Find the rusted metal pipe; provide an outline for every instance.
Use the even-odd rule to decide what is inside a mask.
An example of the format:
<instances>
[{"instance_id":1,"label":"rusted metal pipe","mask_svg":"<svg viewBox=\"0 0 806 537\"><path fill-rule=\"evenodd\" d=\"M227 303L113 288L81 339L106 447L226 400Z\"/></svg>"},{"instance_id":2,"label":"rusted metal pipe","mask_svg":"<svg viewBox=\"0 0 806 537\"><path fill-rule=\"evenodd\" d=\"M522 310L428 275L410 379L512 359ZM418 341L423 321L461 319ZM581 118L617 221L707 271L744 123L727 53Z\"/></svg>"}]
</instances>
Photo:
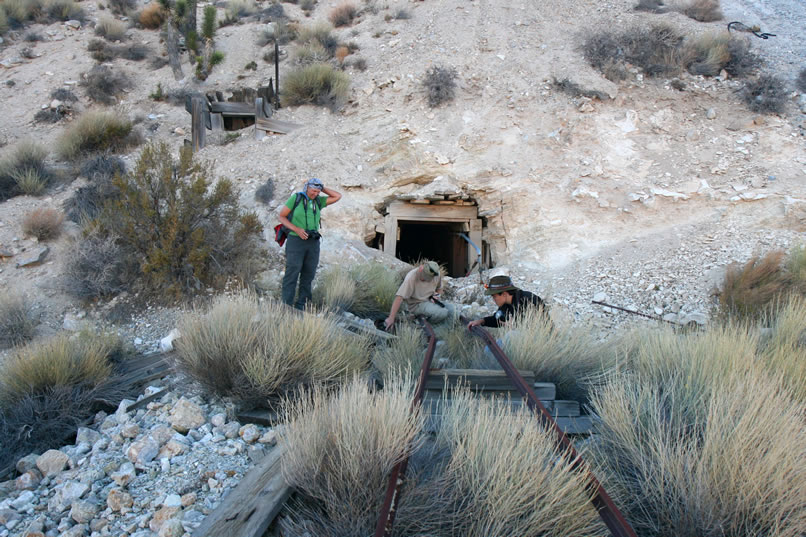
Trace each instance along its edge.
<instances>
[{"instance_id":1,"label":"rusted metal pipe","mask_svg":"<svg viewBox=\"0 0 806 537\"><path fill-rule=\"evenodd\" d=\"M603 521L614 537L637 537L634 531L605 490L576 451L567 435L559 427L545 407L537 397L532 388L523 378L492 336L480 326L472 326L470 331L484 340L492 353L496 358L512 383L526 400L528 406L538 417L543 425L554 433L556 445L573 460L572 468L586 473L587 480L586 489L593 494L591 501ZM466 324L468 320L462 316L461 321Z\"/></svg>"},{"instance_id":2,"label":"rusted metal pipe","mask_svg":"<svg viewBox=\"0 0 806 537\"><path fill-rule=\"evenodd\" d=\"M617 306L594 300L592 303L598 305L606 307L611 308L635 315L654 320L665 322L679 327L680 323L663 319L661 317L650 315L618 306Z\"/></svg>"},{"instance_id":3,"label":"rusted metal pipe","mask_svg":"<svg viewBox=\"0 0 806 537\"><path fill-rule=\"evenodd\" d=\"M409 459L408 455L394 466L391 472L383 504L375 530L374 537L390 537L391 535L402 486ZM436 346L436 336L430 324L421 317L417 319L421 322L428 336L428 344L413 398L410 407L410 413L416 412L422 401L424 395L427 377L431 366Z\"/></svg>"}]
</instances>

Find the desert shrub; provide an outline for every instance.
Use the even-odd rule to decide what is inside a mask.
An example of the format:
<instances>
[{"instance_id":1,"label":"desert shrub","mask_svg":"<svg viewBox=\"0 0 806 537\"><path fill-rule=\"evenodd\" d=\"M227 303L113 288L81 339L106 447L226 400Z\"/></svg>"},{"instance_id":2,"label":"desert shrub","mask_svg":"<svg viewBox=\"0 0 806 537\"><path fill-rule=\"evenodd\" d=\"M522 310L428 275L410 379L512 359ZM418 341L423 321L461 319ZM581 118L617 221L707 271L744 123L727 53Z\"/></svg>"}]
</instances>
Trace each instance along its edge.
<instances>
[{"instance_id":1,"label":"desert shrub","mask_svg":"<svg viewBox=\"0 0 806 537\"><path fill-rule=\"evenodd\" d=\"M337 38L333 33L333 29L331 25L326 23L317 23L312 25L302 27L298 30L297 35L298 42L302 45L318 43L327 51L331 57L339 44Z\"/></svg>"},{"instance_id":2,"label":"desert shrub","mask_svg":"<svg viewBox=\"0 0 806 537\"><path fill-rule=\"evenodd\" d=\"M81 115L77 120L73 122L57 141L57 150L62 157L69 160L74 160L93 153L106 152L117 152L138 144L140 140L130 120L121 118L116 113L100 111L88 111Z\"/></svg>"},{"instance_id":3,"label":"desert shrub","mask_svg":"<svg viewBox=\"0 0 806 537\"><path fill-rule=\"evenodd\" d=\"M457 72L453 67L432 66L426 73L424 78L423 83L427 96L429 106L433 108L443 103L448 102L453 100L455 92Z\"/></svg>"},{"instance_id":4,"label":"desert shrub","mask_svg":"<svg viewBox=\"0 0 806 537\"><path fill-rule=\"evenodd\" d=\"M425 356L426 340L423 330L419 326L407 323L399 324L395 333L397 337L375 347L372 356L372 364L381 374L385 380L399 376L415 379L418 374Z\"/></svg>"},{"instance_id":5,"label":"desert shrub","mask_svg":"<svg viewBox=\"0 0 806 537\"><path fill-rule=\"evenodd\" d=\"M307 44L298 46L294 51L294 59L296 63L302 66L325 62L332 56L322 45L317 42Z\"/></svg>"},{"instance_id":6,"label":"desert shrub","mask_svg":"<svg viewBox=\"0 0 806 537\"><path fill-rule=\"evenodd\" d=\"M750 50L749 40L737 38L733 38L728 41L728 46L729 60L723 67L731 76L739 78L744 77L757 71L763 62L762 58Z\"/></svg>"},{"instance_id":7,"label":"desert shrub","mask_svg":"<svg viewBox=\"0 0 806 537\"><path fill-rule=\"evenodd\" d=\"M350 83L349 77L344 73L335 69L328 64L317 63L298 68L285 76L283 91L281 97L284 106L311 104L337 109L346 99L349 91Z\"/></svg>"},{"instance_id":8,"label":"desert shrub","mask_svg":"<svg viewBox=\"0 0 806 537\"><path fill-rule=\"evenodd\" d=\"M0 161L0 202L22 193L41 193L53 179L54 175L46 162L48 153L45 148L31 141L23 141Z\"/></svg>"},{"instance_id":9,"label":"desert shrub","mask_svg":"<svg viewBox=\"0 0 806 537\"><path fill-rule=\"evenodd\" d=\"M328 19L335 27L350 26L357 15L357 10L355 6L349 2L345 2L333 8L328 16Z\"/></svg>"},{"instance_id":10,"label":"desert shrub","mask_svg":"<svg viewBox=\"0 0 806 537\"><path fill-rule=\"evenodd\" d=\"M113 71L110 67L103 65L95 65L86 75L82 83L86 89L87 95L93 100L102 104L114 104L116 101L116 96L121 94L124 90L132 87L131 81L124 73Z\"/></svg>"},{"instance_id":11,"label":"desert shrub","mask_svg":"<svg viewBox=\"0 0 806 537\"><path fill-rule=\"evenodd\" d=\"M729 34L723 33L707 33L687 40L682 49L681 56L683 64L691 73L707 76L716 76L723 69L734 77L743 77L757 70L762 62L761 58L750 50L749 42L744 38L733 37Z\"/></svg>"},{"instance_id":12,"label":"desert shrub","mask_svg":"<svg viewBox=\"0 0 806 537\"><path fill-rule=\"evenodd\" d=\"M640 68L649 76L657 76L676 72L679 68L676 52L683 40L682 35L670 25L664 24L659 24L648 27L633 27L622 34L620 40L623 48L626 61Z\"/></svg>"},{"instance_id":13,"label":"desert shrub","mask_svg":"<svg viewBox=\"0 0 806 537\"><path fill-rule=\"evenodd\" d=\"M109 44L104 41L95 39L88 44L88 49L91 53L92 58L99 62L107 62L117 58L121 58L136 61L141 61L147 57L149 50L146 46L138 43L118 45L113 45ZM123 85L124 88L128 87L128 80L119 81L117 82ZM107 75L103 82L109 83ZM114 75L118 78L122 75ZM109 101L113 102L110 96ZM101 73L98 73L99 78Z\"/></svg>"},{"instance_id":14,"label":"desert shrub","mask_svg":"<svg viewBox=\"0 0 806 537\"><path fill-rule=\"evenodd\" d=\"M45 4L45 12L49 20L58 21L76 20L83 21L85 18L85 14L82 8L77 3L72 0L47 0Z\"/></svg>"},{"instance_id":15,"label":"desert shrub","mask_svg":"<svg viewBox=\"0 0 806 537\"><path fill-rule=\"evenodd\" d=\"M119 242L124 251L138 260L144 285L165 297L195 292L207 286L221 286L238 265L248 265L249 257L262 228L255 214L241 212L237 196L229 180L223 179L213 184L211 165L194 162L191 150L183 149L177 162L166 145L148 145L142 152L135 168L124 176L116 176L112 182L120 192L119 198L106 205L104 213L98 221L104 230L120 237Z\"/></svg>"},{"instance_id":16,"label":"desert shrub","mask_svg":"<svg viewBox=\"0 0 806 537\"><path fill-rule=\"evenodd\" d=\"M770 74L761 74L757 80L747 82L742 92L743 97L745 102L752 111L768 114L780 114L784 112L786 105L787 95L786 84L780 77Z\"/></svg>"},{"instance_id":17,"label":"desert shrub","mask_svg":"<svg viewBox=\"0 0 806 537\"><path fill-rule=\"evenodd\" d=\"M352 66L360 71L365 71L367 67L367 63L365 58L358 57L346 61L344 65Z\"/></svg>"},{"instance_id":18,"label":"desert shrub","mask_svg":"<svg viewBox=\"0 0 806 537\"><path fill-rule=\"evenodd\" d=\"M34 121L41 123L56 123L60 121L69 114L69 109L63 105L56 108L48 108L38 111L34 116Z\"/></svg>"},{"instance_id":19,"label":"desert shrub","mask_svg":"<svg viewBox=\"0 0 806 537\"><path fill-rule=\"evenodd\" d=\"M5 11L1 5L0 7L0 35L4 34L9 28L9 24L8 17Z\"/></svg>"},{"instance_id":20,"label":"desert shrub","mask_svg":"<svg viewBox=\"0 0 806 537\"><path fill-rule=\"evenodd\" d=\"M111 17L101 17L95 27L95 34L104 38L110 41L121 41L125 39L126 28L123 23Z\"/></svg>"},{"instance_id":21,"label":"desert shrub","mask_svg":"<svg viewBox=\"0 0 806 537\"><path fill-rule=\"evenodd\" d=\"M274 200L275 187L273 179L270 176L266 181L257 188L255 192L255 200L259 202L267 205L273 198Z\"/></svg>"},{"instance_id":22,"label":"desert shrub","mask_svg":"<svg viewBox=\"0 0 806 537\"><path fill-rule=\"evenodd\" d=\"M444 323L434 327L438 340L444 342L438 348L437 357L450 360L450 367L465 369L488 368L494 359L492 356L483 354L485 346L481 339L469 332L465 324L459 323Z\"/></svg>"},{"instance_id":23,"label":"desert shrub","mask_svg":"<svg viewBox=\"0 0 806 537\"><path fill-rule=\"evenodd\" d=\"M8 25L12 27L18 27L40 15L42 10L42 2L38 0L5 0L2 4L2 11L6 16Z\"/></svg>"},{"instance_id":24,"label":"desert shrub","mask_svg":"<svg viewBox=\"0 0 806 537\"><path fill-rule=\"evenodd\" d=\"M255 61L251 61L247 63L244 68L246 70L251 70L256 71L257 69L257 64Z\"/></svg>"},{"instance_id":25,"label":"desert shrub","mask_svg":"<svg viewBox=\"0 0 806 537\"><path fill-rule=\"evenodd\" d=\"M791 292L806 296L806 246L801 245L795 247L790 251L785 264L785 269L790 279L791 287Z\"/></svg>"},{"instance_id":26,"label":"desert shrub","mask_svg":"<svg viewBox=\"0 0 806 537\"><path fill-rule=\"evenodd\" d=\"M720 6L719 0L690 0L689 3L682 8L682 12L688 17L701 22L711 22L721 20L723 16Z\"/></svg>"},{"instance_id":27,"label":"desert shrub","mask_svg":"<svg viewBox=\"0 0 806 537\"><path fill-rule=\"evenodd\" d=\"M225 12L226 14L226 19L232 21L236 21L241 18L255 14L257 11L257 7L254 0L228 0Z\"/></svg>"},{"instance_id":28,"label":"desert shrub","mask_svg":"<svg viewBox=\"0 0 806 537\"><path fill-rule=\"evenodd\" d=\"M178 350L176 366L195 380L210 393L232 397L251 404L266 404L269 399L276 403L278 397L304 386L322 383L327 384L338 382L346 375L366 369L369 344L365 337L350 335L338 328L335 319L329 315L301 315L278 303L260 303L254 296L242 294L232 297L219 297L207 312L197 312L184 316L180 323L182 337Z\"/></svg>"},{"instance_id":29,"label":"desert shrub","mask_svg":"<svg viewBox=\"0 0 806 537\"><path fill-rule=\"evenodd\" d=\"M596 344L591 330L583 327L554 322L539 310L532 308L509 323L503 333L501 346L518 370L534 371L536 376L544 381L555 383L558 398L566 399L585 400L588 391L586 382L597 376L609 366L607 357Z\"/></svg>"},{"instance_id":30,"label":"desert shrub","mask_svg":"<svg viewBox=\"0 0 806 537\"><path fill-rule=\"evenodd\" d=\"M260 22L278 21L287 18L282 4L278 3L273 3L260 10L257 17Z\"/></svg>"},{"instance_id":31,"label":"desert shrub","mask_svg":"<svg viewBox=\"0 0 806 537\"><path fill-rule=\"evenodd\" d=\"M52 208L37 208L25 215L22 222L22 227L23 231L26 235L35 237L40 241L47 241L58 237L61 233L64 220L64 215L62 212Z\"/></svg>"},{"instance_id":32,"label":"desert shrub","mask_svg":"<svg viewBox=\"0 0 806 537\"><path fill-rule=\"evenodd\" d=\"M338 46L333 55L340 65L343 65L345 58L350 54L350 50L345 46Z\"/></svg>"},{"instance_id":33,"label":"desert shrub","mask_svg":"<svg viewBox=\"0 0 806 537\"><path fill-rule=\"evenodd\" d=\"M796 88L802 93L806 93L806 67L799 72L796 81Z\"/></svg>"},{"instance_id":34,"label":"desert shrub","mask_svg":"<svg viewBox=\"0 0 806 537\"><path fill-rule=\"evenodd\" d=\"M798 535L803 533L806 507L800 499L806 491L806 471L796 455L806 450L806 429L803 425L802 410L779 385L751 366L753 353L725 338L734 334L725 331L716 337L749 362L734 359L712 342L710 348L719 353L716 366L707 363L715 358L699 351L686 352L686 343L676 343L670 354L684 358L681 364L665 358L665 344L650 350L644 371L631 375L618 375L594 395L592 407L601 420L595 442L588 454L600 467L605 487L619 496L617 501L638 534L650 536L675 535L688 536L717 535L736 537L751 535ZM650 366L658 358L663 358L663 369ZM697 335L683 340L710 337Z\"/></svg>"},{"instance_id":35,"label":"desert shrub","mask_svg":"<svg viewBox=\"0 0 806 537\"><path fill-rule=\"evenodd\" d=\"M210 55L209 62L210 67L221 64L225 57L223 52L219 51L215 51Z\"/></svg>"},{"instance_id":36,"label":"desert shrub","mask_svg":"<svg viewBox=\"0 0 806 537\"><path fill-rule=\"evenodd\" d=\"M30 344L15 351L0 365L0 430L3 440L0 450L0 464L4 467L26 454L61 445L78 426L93 414L97 403L115 404L120 394L112 379L110 357L120 350L120 341L112 338L83 334L77 337L60 336L39 344Z\"/></svg>"},{"instance_id":37,"label":"desert shrub","mask_svg":"<svg viewBox=\"0 0 806 537\"><path fill-rule=\"evenodd\" d=\"M396 292L402 282L402 277L395 271L378 262L370 262L355 265L349 269L350 275L355 282L356 294L352 305L349 311L360 316L374 316L383 315L390 310Z\"/></svg>"},{"instance_id":38,"label":"desert shrub","mask_svg":"<svg viewBox=\"0 0 806 537\"><path fill-rule=\"evenodd\" d=\"M790 288L790 277L784 269L783 264L785 252L779 251L768 252L764 257L756 256L743 265L735 263L728 266L719 292L719 314L724 318L745 319L743 318L758 319L771 312L777 302Z\"/></svg>"},{"instance_id":39,"label":"desert shrub","mask_svg":"<svg viewBox=\"0 0 806 537\"><path fill-rule=\"evenodd\" d=\"M108 0L107 2L110 9L114 14L123 15L127 15L130 11L134 10L137 4L136 0Z\"/></svg>"},{"instance_id":40,"label":"desert shrub","mask_svg":"<svg viewBox=\"0 0 806 537\"><path fill-rule=\"evenodd\" d=\"M203 9L202 31L201 35L206 39L212 40L214 36L216 28L216 18L217 14L215 6L209 5Z\"/></svg>"},{"instance_id":41,"label":"desert shrub","mask_svg":"<svg viewBox=\"0 0 806 537\"><path fill-rule=\"evenodd\" d=\"M323 271L318 279L316 287L314 288L313 295L314 302L329 309L344 310L349 311L355 300L356 292L356 284L347 270L340 266L333 266Z\"/></svg>"},{"instance_id":42,"label":"desert shrub","mask_svg":"<svg viewBox=\"0 0 806 537\"><path fill-rule=\"evenodd\" d=\"M23 36L23 40L27 42L33 43L38 42L43 40L43 36L42 35L38 33L33 31L29 31Z\"/></svg>"},{"instance_id":43,"label":"desert shrub","mask_svg":"<svg viewBox=\"0 0 806 537\"><path fill-rule=\"evenodd\" d=\"M585 39L582 46L582 52L584 57L590 65L602 72L605 77L612 81L624 80L627 76L627 72L623 64L623 60L624 54L618 38L613 32L607 31L600 31L589 35Z\"/></svg>"},{"instance_id":44,"label":"desert shrub","mask_svg":"<svg viewBox=\"0 0 806 537\"><path fill-rule=\"evenodd\" d=\"M284 521L288 530L307 521L312 534L321 535L359 536L372 534L382 504L389 473L397 461L417 450L422 443L423 420L420 414L408 412L413 389L410 384L392 379L387 380L383 392L372 392L365 381L356 377L341 390L332 396L324 390L315 390L292 405L288 412L288 426L279 440L290 455L284 460L283 473L286 479L301 495L294 507L292 517ZM435 505L430 516L418 503L426 501L424 492L409 484L399 502L395 525L396 531L405 536L405 527L412 524L412 518L418 518L424 533L429 535L440 512ZM413 480L410 466L409 481Z\"/></svg>"},{"instance_id":45,"label":"desert shrub","mask_svg":"<svg viewBox=\"0 0 806 537\"><path fill-rule=\"evenodd\" d=\"M306 14L306 15L310 16L310 12L314 10L316 6L317 0L300 0L299 3L300 7Z\"/></svg>"},{"instance_id":46,"label":"desert shrub","mask_svg":"<svg viewBox=\"0 0 806 537\"><path fill-rule=\"evenodd\" d=\"M806 299L802 296L791 296L784 301L774 315L764 319L763 325L769 326L769 330L764 332L760 346L759 356L761 361L768 369L771 375L780 379L783 383L801 403L806 402Z\"/></svg>"},{"instance_id":47,"label":"desert shrub","mask_svg":"<svg viewBox=\"0 0 806 537\"><path fill-rule=\"evenodd\" d=\"M144 28L151 29L159 29L162 25L166 18L166 13L164 8L159 2L151 2L143 8L139 15L139 22Z\"/></svg>"},{"instance_id":48,"label":"desert shrub","mask_svg":"<svg viewBox=\"0 0 806 537\"><path fill-rule=\"evenodd\" d=\"M639 0L638 4L633 7L637 11L644 11L656 13L665 13L670 9L665 5L663 0Z\"/></svg>"},{"instance_id":49,"label":"desert shrub","mask_svg":"<svg viewBox=\"0 0 806 537\"><path fill-rule=\"evenodd\" d=\"M4 346L17 345L25 342L33 338L35 328L37 324L29 303L22 295L12 294L4 292L0 294L0 345Z\"/></svg>"},{"instance_id":50,"label":"desert shrub","mask_svg":"<svg viewBox=\"0 0 806 537\"><path fill-rule=\"evenodd\" d=\"M78 99L74 93L71 90L63 88L59 88L52 91L50 95L51 99L56 99L65 102L76 102Z\"/></svg>"},{"instance_id":51,"label":"desert shrub","mask_svg":"<svg viewBox=\"0 0 806 537\"><path fill-rule=\"evenodd\" d=\"M124 174L125 170L121 161L121 170L106 176L97 173L97 178L91 179L90 183L77 189L72 197L66 200L64 206L68 219L73 222L80 223L93 219L99 216L105 204L111 201L119 196L119 190L113 183L114 173ZM98 159L112 159L117 158L103 156ZM95 160L91 159L85 166Z\"/></svg>"},{"instance_id":52,"label":"desert shrub","mask_svg":"<svg viewBox=\"0 0 806 537\"><path fill-rule=\"evenodd\" d=\"M102 233L94 226L90 226L66 253L62 283L64 290L71 295L83 300L89 300L116 294L128 288L129 282L135 278L137 269L135 260L130 259L119 245L116 236Z\"/></svg>"}]
</instances>

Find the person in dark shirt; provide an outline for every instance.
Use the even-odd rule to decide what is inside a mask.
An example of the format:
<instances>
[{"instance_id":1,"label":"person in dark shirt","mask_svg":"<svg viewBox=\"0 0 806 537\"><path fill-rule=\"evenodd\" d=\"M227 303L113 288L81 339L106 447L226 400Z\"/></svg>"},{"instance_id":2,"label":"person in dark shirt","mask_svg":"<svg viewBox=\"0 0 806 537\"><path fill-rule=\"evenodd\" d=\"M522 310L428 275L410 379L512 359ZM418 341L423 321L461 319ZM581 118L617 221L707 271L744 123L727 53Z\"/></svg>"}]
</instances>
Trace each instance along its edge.
<instances>
[{"instance_id":1,"label":"person in dark shirt","mask_svg":"<svg viewBox=\"0 0 806 537\"><path fill-rule=\"evenodd\" d=\"M540 297L528 291L521 290L513 285L510 276L492 276L485 294L492 297L498 309L493 315L470 321L467 326L469 330L472 326L499 327L507 323L514 316L531 307L539 308L544 314L548 314L547 307Z\"/></svg>"}]
</instances>

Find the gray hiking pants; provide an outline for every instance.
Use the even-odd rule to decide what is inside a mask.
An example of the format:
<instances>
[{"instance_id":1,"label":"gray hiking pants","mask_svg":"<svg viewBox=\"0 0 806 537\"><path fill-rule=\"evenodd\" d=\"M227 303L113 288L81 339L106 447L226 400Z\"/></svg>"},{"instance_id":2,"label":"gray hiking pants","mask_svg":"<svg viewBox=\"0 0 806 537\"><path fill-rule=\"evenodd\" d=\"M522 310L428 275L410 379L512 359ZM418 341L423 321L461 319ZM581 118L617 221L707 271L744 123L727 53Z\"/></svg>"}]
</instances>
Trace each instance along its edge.
<instances>
[{"instance_id":1,"label":"gray hiking pants","mask_svg":"<svg viewBox=\"0 0 806 537\"><path fill-rule=\"evenodd\" d=\"M286 241L286 265L282 285L282 299L285 304L292 305L299 309L303 309L306 303L312 301L312 283L316 273L319 259L321 240L304 240L296 236L289 236ZM297 286L299 282L299 289L297 294Z\"/></svg>"}]
</instances>

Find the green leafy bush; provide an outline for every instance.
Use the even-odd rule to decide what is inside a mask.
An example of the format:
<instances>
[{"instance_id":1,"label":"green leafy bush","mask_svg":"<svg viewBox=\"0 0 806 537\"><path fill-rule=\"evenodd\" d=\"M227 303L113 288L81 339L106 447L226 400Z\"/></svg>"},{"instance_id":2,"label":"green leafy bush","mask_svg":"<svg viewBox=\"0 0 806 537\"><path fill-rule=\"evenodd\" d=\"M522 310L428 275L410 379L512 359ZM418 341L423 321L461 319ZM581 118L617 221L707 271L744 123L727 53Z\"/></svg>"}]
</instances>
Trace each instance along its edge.
<instances>
[{"instance_id":1,"label":"green leafy bush","mask_svg":"<svg viewBox=\"0 0 806 537\"><path fill-rule=\"evenodd\" d=\"M284 106L291 106L307 104L326 106L332 109L338 109L346 100L350 86L349 76L327 64L317 63L299 68L286 75L281 96Z\"/></svg>"},{"instance_id":2,"label":"green leafy bush","mask_svg":"<svg viewBox=\"0 0 806 537\"><path fill-rule=\"evenodd\" d=\"M134 169L124 176L116 176L113 183L120 193L119 198L107 204L99 223L102 229L119 237L119 243L124 252L138 261L144 284L150 289L165 296L177 296L198 291L208 286L220 286L239 269L249 264L250 253L256 248L255 242L260 236L262 226L254 213L245 213L240 210L237 194L229 180L223 178L213 184L211 165L194 162L192 152L183 148L177 161L166 144L145 147Z\"/></svg>"}]
</instances>

